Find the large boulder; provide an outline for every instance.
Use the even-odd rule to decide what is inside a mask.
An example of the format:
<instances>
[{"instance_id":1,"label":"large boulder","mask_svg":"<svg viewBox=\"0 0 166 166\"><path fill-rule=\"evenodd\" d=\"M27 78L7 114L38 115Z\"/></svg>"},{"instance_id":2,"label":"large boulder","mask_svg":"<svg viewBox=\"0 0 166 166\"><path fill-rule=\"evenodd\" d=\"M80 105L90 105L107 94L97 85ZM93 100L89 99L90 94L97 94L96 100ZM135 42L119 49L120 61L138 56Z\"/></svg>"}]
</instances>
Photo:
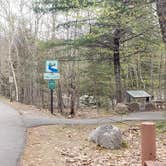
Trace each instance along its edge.
<instances>
[{"instance_id":1,"label":"large boulder","mask_svg":"<svg viewBox=\"0 0 166 166\"><path fill-rule=\"evenodd\" d=\"M98 127L90 133L89 137L90 141L92 141L96 143L96 144L101 146L102 147L109 149L119 149L121 147L122 141L122 135L120 129L114 126L110 125L103 125Z\"/></svg>"},{"instance_id":2,"label":"large boulder","mask_svg":"<svg viewBox=\"0 0 166 166\"><path fill-rule=\"evenodd\" d=\"M123 114L128 112L129 111L127 105L126 105L122 103L118 103L115 108L115 112L120 113L118 114Z\"/></svg>"}]
</instances>

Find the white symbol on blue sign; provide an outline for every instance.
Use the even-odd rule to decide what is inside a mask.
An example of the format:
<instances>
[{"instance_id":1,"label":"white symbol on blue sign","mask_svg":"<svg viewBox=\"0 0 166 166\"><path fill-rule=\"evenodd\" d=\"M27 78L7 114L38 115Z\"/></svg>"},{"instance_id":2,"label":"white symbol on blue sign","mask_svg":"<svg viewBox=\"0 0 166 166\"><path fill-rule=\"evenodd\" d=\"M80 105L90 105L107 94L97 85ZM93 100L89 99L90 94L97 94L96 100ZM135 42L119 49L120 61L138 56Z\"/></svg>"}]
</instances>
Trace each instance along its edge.
<instances>
[{"instance_id":1,"label":"white symbol on blue sign","mask_svg":"<svg viewBox=\"0 0 166 166\"><path fill-rule=\"evenodd\" d=\"M48 68L51 72L56 73L58 72L58 70L55 66L53 63L53 65L49 64Z\"/></svg>"},{"instance_id":2,"label":"white symbol on blue sign","mask_svg":"<svg viewBox=\"0 0 166 166\"><path fill-rule=\"evenodd\" d=\"M55 61L46 61L46 72L58 73L59 72L58 69L58 62L54 60Z\"/></svg>"}]
</instances>

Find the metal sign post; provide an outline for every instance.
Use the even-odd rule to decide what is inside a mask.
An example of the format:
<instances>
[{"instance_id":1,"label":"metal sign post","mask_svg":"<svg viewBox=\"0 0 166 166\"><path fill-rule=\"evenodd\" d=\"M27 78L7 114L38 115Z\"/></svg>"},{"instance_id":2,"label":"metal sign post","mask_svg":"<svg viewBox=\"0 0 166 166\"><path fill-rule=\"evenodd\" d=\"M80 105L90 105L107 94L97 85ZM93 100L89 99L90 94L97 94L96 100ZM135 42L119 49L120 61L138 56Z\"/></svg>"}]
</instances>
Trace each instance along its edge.
<instances>
[{"instance_id":1,"label":"metal sign post","mask_svg":"<svg viewBox=\"0 0 166 166\"><path fill-rule=\"evenodd\" d=\"M47 60L45 66L45 72L47 73L44 73L44 79L47 80L48 80L48 87L50 90L50 95L51 99L50 100L50 108L51 114L53 114L53 110L54 112L53 107L54 103L53 102L53 90L55 89L56 85L56 84L55 80L60 79L60 76L58 68L58 61L54 60Z\"/></svg>"},{"instance_id":2,"label":"metal sign post","mask_svg":"<svg viewBox=\"0 0 166 166\"><path fill-rule=\"evenodd\" d=\"M50 95L51 93L50 97L51 95L51 100L49 101L51 101L50 105L51 103L50 111L51 109L51 114L53 114L53 91L55 88L56 84L55 80L49 80L48 82L48 86L50 90Z\"/></svg>"},{"instance_id":3,"label":"metal sign post","mask_svg":"<svg viewBox=\"0 0 166 166\"><path fill-rule=\"evenodd\" d=\"M51 91L51 106L50 111L51 109L51 114L53 114L53 109L54 111L53 106L53 89L49 90Z\"/></svg>"}]
</instances>

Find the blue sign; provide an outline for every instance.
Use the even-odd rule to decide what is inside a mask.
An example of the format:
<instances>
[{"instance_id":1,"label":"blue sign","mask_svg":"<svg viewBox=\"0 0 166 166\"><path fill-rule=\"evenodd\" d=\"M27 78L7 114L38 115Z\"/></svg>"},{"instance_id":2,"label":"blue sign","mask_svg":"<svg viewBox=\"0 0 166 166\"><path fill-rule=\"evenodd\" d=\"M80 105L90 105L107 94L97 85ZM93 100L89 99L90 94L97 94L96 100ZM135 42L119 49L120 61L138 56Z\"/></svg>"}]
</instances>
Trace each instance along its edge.
<instances>
[{"instance_id":1,"label":"blue sign","mask_svg":"<svg viewBox=\"0 0 166 166\"><path fill-rule=\"evenodd\" d=\"M58 73L59 72L58 69L58 61L54 60L50 61L46 61L46 72L49 73Z\"/></svg>"}]
</instances>

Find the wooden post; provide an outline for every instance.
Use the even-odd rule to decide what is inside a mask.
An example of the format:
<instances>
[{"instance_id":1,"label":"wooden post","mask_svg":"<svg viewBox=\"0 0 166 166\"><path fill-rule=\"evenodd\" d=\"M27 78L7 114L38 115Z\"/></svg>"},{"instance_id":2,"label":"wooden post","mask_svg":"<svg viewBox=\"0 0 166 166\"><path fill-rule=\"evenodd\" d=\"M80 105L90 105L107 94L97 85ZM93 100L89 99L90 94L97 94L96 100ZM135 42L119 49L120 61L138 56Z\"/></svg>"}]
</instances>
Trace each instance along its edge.
<instances>
[{"instance_id":1,"label":"wooden post","mask_svg":"<svg viewBox=\"0 0 166 166\"><path fill-rule=\"evenodd\" d=\"M142 139L141 142L142 148L142 152L141 156L142 158L142 166L145 166L145 161L152 160L150 161L155 161L156 159L156 137L155 128L155 124L151 122L143 122L141 125L141 135Z\"/></svg>"}]
</instances>

